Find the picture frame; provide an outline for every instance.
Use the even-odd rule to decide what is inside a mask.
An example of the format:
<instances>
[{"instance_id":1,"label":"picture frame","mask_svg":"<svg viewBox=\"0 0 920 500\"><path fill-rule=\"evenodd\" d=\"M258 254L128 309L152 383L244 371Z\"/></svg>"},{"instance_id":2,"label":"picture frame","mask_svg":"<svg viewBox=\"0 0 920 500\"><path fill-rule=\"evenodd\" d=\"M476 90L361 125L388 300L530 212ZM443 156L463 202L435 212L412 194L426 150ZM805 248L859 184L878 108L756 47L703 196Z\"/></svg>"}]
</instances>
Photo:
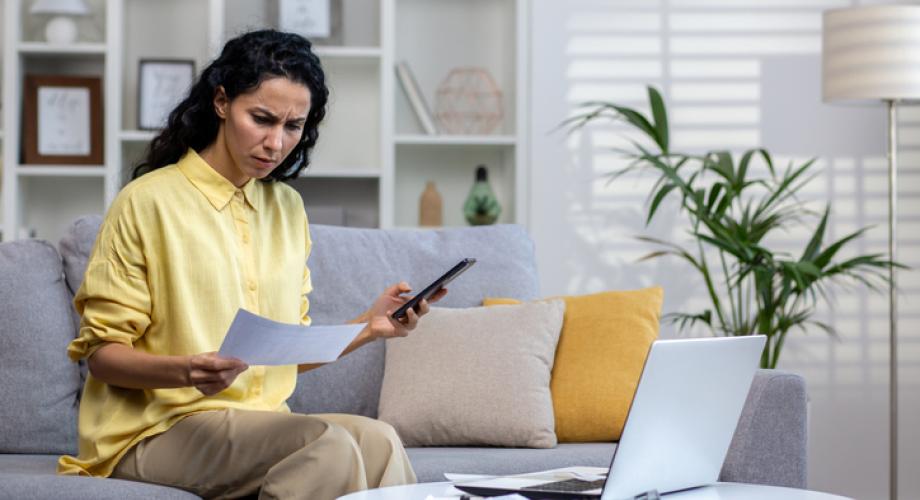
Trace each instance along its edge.
<instances>
[{"instance_id":1,"label":"picture frame","mask_svg":"<svg viewBox=\"0 0 920 500\"><path fill-rule=\"evenodd\" d=\"M195 61L191 59L157 59L145 58L139 60L138 69L137 116L137 128L141 130L160 130L165 126L168 115L186 95L194 81L195 75Z\"/></svg>"},{"instance_id":2,"label":"picture frame","mask_svg":"<svg viewBox=\"0 0 920 500\"><path fill-rule=\"evenodd\" d=\"M279 0L279 29L283 31L289 31L298 33L307 38L316 37L322 38L329 37L331 33L330 18L330 8L331 0Z\"/></svg>"},{"instance_id":3,"label":"picture frame","mask_svg":"<svg viewBox=\"0 0 920 500\"><path fill-rule=\"evenodd\" d=\"M22 158L25 164L100 165L104 164L103 127L103 114L101 94L101 77L55 75L26 75L24 84Z\"/></svg>"},{"instance_id":4,"label":"picture frame","mask_svg":"<svg viewBox=\"0 0 920 500\"><path fill-rule=\"evenodd\" d=\"M277 25L279 30L299 34L307 38L315 45L330 45L337 46L343 44L342 21L343 0L277 0Z\"/></svg>"}]
</instances>

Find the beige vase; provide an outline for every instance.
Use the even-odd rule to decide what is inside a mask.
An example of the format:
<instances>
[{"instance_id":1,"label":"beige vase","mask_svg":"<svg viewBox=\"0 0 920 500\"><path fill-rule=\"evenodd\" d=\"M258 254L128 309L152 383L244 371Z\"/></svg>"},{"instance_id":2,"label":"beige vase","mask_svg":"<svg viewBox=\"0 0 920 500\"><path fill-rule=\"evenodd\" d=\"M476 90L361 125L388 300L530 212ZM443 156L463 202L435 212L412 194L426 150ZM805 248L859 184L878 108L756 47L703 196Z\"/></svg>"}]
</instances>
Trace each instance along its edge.
<instances>
[{"instance_id":1,"label":"beige vase","mask_svg":"<svg viewBox=\"0 0 920 500\"><path fill-rule=\"evenodd\" d=\"M419 221L419 226L435 227L443 225L442 216L442 198L440 194L437 190L433 181L428 181L424 190L420 198Z\"/></svg>"}]
</instances>

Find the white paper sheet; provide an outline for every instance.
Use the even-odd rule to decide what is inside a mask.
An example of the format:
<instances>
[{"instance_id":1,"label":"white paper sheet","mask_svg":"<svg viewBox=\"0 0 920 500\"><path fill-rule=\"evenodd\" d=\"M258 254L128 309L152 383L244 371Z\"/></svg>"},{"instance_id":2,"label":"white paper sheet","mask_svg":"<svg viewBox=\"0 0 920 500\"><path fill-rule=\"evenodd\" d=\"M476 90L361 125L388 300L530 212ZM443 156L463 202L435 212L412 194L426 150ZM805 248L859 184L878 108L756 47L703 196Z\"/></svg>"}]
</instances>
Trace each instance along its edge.
<instances>
[{"instance_id":1,"label":"white paper sheet","mask_svg":"<svg viewBox=\"0 0 920 500\"><path fill-rule=\"evenodd\" d=\"M221 356L235 357L250 365L287 365L307 363L325 363L335 361L366 324L353 324L334 326L305 326L281 323L262 317L240 308L219 350Z\"/></svg>"}]
</instances>

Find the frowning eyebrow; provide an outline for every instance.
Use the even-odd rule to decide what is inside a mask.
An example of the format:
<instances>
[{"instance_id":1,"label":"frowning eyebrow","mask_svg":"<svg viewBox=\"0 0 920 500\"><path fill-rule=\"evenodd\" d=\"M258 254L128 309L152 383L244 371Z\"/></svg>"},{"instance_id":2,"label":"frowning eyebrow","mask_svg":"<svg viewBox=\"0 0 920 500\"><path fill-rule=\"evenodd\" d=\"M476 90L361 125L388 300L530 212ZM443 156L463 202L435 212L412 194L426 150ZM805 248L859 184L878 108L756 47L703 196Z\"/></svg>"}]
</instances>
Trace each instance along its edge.
<instances>
[{"instance_id":1,"label":"frowning eyebrow","mask_svg":"<svg viewBox=\"0 0 920 500\"><path fill-rule=\"evenodd\" d=\"M255 111L261 114L266 118L274 122L280 121L280 118L266 108L262 107L256 107ZM289 123L295 123L300 124L305 123L307 117L303 116L290 120L289 119Z\"/></svg>"}]
</instances>

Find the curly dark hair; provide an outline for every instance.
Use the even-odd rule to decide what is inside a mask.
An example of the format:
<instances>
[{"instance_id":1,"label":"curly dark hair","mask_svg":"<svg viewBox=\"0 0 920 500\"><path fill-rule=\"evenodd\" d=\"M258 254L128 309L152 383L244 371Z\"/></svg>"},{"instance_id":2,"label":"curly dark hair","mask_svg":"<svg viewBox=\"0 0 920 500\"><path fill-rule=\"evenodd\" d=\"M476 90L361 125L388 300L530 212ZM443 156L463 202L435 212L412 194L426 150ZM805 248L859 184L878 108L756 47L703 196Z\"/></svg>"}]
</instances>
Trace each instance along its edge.
<instances>
[{"instance_id":1,"label":"curly dark hair","mask_svg":"<svg viewBox=\"0 0 920 500\"><path fill-rule=\"evenodd\" d=\"M296 178L309 164L309 155L318 138L318 126L324 118L329 94L320 60L311 50L311 43L300 35L272 30L259 30L243 34L227 42L219 56L206 67L187 95L169 115L166 126L150 143L143 159L133 170L133 178L177 162L190 148L200 151L215 141L221 121L214 109L213 100L218 87L222 85L229 100L255 89L266 79L284 77L304 85L310 90L311 104L300 140L285 160L262 180L267 182L282 181Z\"/></svg>"}]
</instances>

